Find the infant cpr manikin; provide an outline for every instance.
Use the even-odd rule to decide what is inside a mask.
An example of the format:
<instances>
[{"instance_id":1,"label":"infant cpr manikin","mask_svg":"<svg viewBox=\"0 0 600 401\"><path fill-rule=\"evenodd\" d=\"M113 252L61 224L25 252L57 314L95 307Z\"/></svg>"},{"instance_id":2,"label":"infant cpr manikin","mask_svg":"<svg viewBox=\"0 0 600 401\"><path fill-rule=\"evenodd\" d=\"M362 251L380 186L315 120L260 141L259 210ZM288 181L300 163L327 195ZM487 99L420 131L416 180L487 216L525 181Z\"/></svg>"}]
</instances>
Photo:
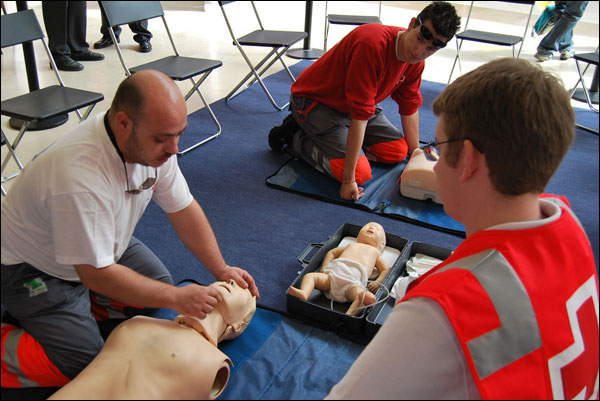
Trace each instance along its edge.
<instances>
[{"instance_id":1,"label":"infant cpr manikin","mask_svg":"<svg viewBox=\"0 0 600 401\"><path fill-rule=\"evenodd\" d=\"M436 161L428 159L424 151L420 148L414 150L409 161L402 174L398 182L400 192L403 196L419 200L431 200L436 203L443 204L439 196L437 188L436 174L433 170Z\"/></svg>"}]
</instances>

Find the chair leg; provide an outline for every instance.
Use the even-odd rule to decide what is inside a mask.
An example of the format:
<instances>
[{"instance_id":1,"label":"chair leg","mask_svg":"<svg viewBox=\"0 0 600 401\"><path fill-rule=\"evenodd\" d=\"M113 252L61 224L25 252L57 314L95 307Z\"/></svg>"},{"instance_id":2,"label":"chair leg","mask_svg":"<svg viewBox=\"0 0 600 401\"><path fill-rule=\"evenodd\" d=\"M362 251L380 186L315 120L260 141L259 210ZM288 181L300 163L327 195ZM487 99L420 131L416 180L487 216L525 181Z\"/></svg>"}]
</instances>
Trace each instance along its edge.
<instances>
[{"instance_id":1,"label":"chair leg","mask_svg":"<svg viewBox=\"0 0 600 401\"><path fill-rule=\"evenodd\" d=\"M260 62L255 65L253 65L241 47L237 49L239 49L247 63L250 68L250 72L234 87L226 97L227 102L228 101L248 89L251 85L257 81L256 75L260 76L267 70L265 69L257 73L257 70L261 69L264 64L277 52L275 48L271 50L268 55L263 58ZM245 84L246 84L242 90L238 90ZM249 78L253 78L252 81L248 82ZM271 62L268 67L274 63Z\"/></svg>"},{"instance_id":2,"label":"chair leg","mask_svg":"<svg viewBox=\"0 0 600 401\"><path fill-rule=\"evenodd\" d=\"M324 34L324 46L323 51L326 52L327 50L327 45L329 26L330 25L327 17L326 15L325 31Z\"/></svg>"},{"instance_id":3,"label":"chair leg","mask_svg":"<svg viewBox=\"0 0 600 401\"><path fill-rule=\"evenodd\" d=\"M24 167L17 155L15 151L23 136L27 128L31 123L31 121L25 121L13 143L11 144L5 134L3 130L1 130L2 140L3 145L6 146L9 152L6 155L4 159L0 168L1 181L3 183L19 175L21 171ZM14 159L19 169L20 170L16 172L7 176L2 175L11 157Z\"/></svg>"},{"instance_id":4,"label":"chair leg","mask_svg":"<svg viewBox=\"0 0 600 401\"><path fill-rule=\"evenodd\" d=\"M580 68L578 60L575 60L577 69L580 76L580 81L582 85L585 97L589 107L591 110L597 113L599 112L599 109L594 107L590 97L589 93L585 84L583 75Z\"/></svg>"},{"instance_id":5,"label":"chair leg","mask_svg":"<svg viewBox=\"0 0 600 401\"><path fill-rule=\"evenodd\" d=\"M278 110L280 111L286 108L289 104L289 102L282 106L279 106L272 96L261 78L261 76L279 59L283 64L286 71L292 80L295 81L293 75L287 66L281 59L290 46L282 48L282 52L278 52L276 48L275 48L254 67L248 58L241 48L239 49L251 70L226 97L226 101L229 101L249 88L253 83L258 82L267 96L272 105ZM251 77L252 79L241 91L240 89ZM272 57L270 56L276 56L265 66L264 66L267 61ZM256 71L261 68L261 71Z\"/></svg>"},{"instance_id":6,"label":"chair leg","mask_svg":"<svg viewBox=\"0 0 600 401\"><path fill-rule=\"evenodd\" d=\"M183 150L178 152L178 155L183 155L211 140L217 138L221 134L222 128L220 124L210 106L204 96L200 91L199 87L205 80L212 70L207 72L202 76L197 83L193 78L190 78L193 83L193 87L185 96L186 101L194 92L198 93L205 107L208 111L213 121L217 127L217 132L197 143Z\"/></svg>"}]
</instances>

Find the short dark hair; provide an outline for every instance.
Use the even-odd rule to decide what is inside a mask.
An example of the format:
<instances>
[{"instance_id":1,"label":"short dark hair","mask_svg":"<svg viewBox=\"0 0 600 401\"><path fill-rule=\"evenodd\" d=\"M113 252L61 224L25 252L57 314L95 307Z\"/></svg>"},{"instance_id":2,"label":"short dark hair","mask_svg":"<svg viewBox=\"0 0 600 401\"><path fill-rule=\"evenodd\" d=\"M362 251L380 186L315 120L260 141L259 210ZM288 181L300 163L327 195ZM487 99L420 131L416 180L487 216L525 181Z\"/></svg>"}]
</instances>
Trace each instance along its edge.
<instances>
[{"instance_id":1,"label":"short dark hair","mask_svg":"<svg viewBox=\"0 0 600 401\"><path fill-rule=\"evenodd\" d=\"M451 40L460 28L461 22L461 18L457 15L455 7L451 3L440 1L430 3L426 8L422 10L417 19L423 23L427 20L431 20L433 26L437 34L445 37L449 40Z\"/></svg>"},{"instance_id":2,"label":"short dark hair","mask_svg":"<svg viewBox=\"0 0 600 401\"><path fill-rule=\"evenodd\" d=\"M132 80L133 74L124 79L119 86L111 105L111 112L115 113L121 111L126 112L131 119L135 122L139 121L145 104L145 95L142 87L136 80Z\"/></svg>"}]
</instances>

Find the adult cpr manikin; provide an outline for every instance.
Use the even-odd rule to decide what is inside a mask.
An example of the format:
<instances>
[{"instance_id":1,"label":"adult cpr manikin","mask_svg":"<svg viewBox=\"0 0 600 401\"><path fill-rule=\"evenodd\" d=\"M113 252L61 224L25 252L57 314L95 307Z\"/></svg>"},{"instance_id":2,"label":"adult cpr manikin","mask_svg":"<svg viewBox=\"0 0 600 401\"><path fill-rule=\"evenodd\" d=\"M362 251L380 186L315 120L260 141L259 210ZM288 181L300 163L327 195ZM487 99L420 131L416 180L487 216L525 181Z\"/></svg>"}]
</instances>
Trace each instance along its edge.
<instances>
[{"instance_id":1,"label":"adult cpr manikin","mask_svg":"<svg viewBox=\"0 0 600 401\"><path fill-rule=\"evenodd\" d=\"M256 301L248 289L243 289L232 281L212 283L219 293L220 300L210 314L204 319L179 315L173 321L142 316L137 316L122 323L111 333L100 353L76 378L53 395L49 399L214 399L221 394L228 382L231 360L216 347L218 342L238 336L248 324L256 309Z\"/></svg>"}]
</instances>

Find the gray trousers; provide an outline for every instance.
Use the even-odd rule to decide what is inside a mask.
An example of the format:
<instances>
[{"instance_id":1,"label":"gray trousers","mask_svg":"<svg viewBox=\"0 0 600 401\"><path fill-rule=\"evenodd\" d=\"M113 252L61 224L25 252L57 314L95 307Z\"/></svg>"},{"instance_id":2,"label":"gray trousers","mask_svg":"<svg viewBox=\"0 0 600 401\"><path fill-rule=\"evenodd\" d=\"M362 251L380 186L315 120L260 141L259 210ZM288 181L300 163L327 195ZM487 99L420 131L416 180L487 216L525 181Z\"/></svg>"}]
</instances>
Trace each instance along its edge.
<instances>
[{"instance_id":1,"label":"gray trousers","mask_svg":"<svg viewBox=\"0 0 600 401\"><path fill-rule=\"evenodd\" d=\"M320 103L313 107L314 99L299 97L292 95L290 99L290 108L293 117L298 123L301 129L294 135L292 147L296 155L319 171L328 175L340 181L342 172L340 171L346 152L346 146L351 117L349 113L340 112ZM386 163L399 163L406 155L406 151L395 151L397 147L406 147L403 135L385 116L381 107L377 106L374 114L368 121L362 148L359 157L357 168L357 182L361 183L359 177L370 176L370 167L367 159ZM396 144L389 147L383 144ZM400 141L404 145L397 145ZM390 148L394 150L390 152Z\"/></svg>"},{"instance_id":2,"label":"gray trousers","mask_svg":"<svg viewBox=\"0 0 600 401\"><path fill-rule=\"evenodd\" d=\"M104 344L96 321L91 311L89 289L80 283L67 281L48 275L26 263L16 265L1 265L1 302L9 314L16 319L25 331L40 343L50 360L67 378L72 379L92 361ZM173 283L171 275L165 266L151 250L133 236L127 250L117 263L131 268L141 274L168 283ZM12 351L4 349L2 354Z\"/></svg>"}]
</instances>

